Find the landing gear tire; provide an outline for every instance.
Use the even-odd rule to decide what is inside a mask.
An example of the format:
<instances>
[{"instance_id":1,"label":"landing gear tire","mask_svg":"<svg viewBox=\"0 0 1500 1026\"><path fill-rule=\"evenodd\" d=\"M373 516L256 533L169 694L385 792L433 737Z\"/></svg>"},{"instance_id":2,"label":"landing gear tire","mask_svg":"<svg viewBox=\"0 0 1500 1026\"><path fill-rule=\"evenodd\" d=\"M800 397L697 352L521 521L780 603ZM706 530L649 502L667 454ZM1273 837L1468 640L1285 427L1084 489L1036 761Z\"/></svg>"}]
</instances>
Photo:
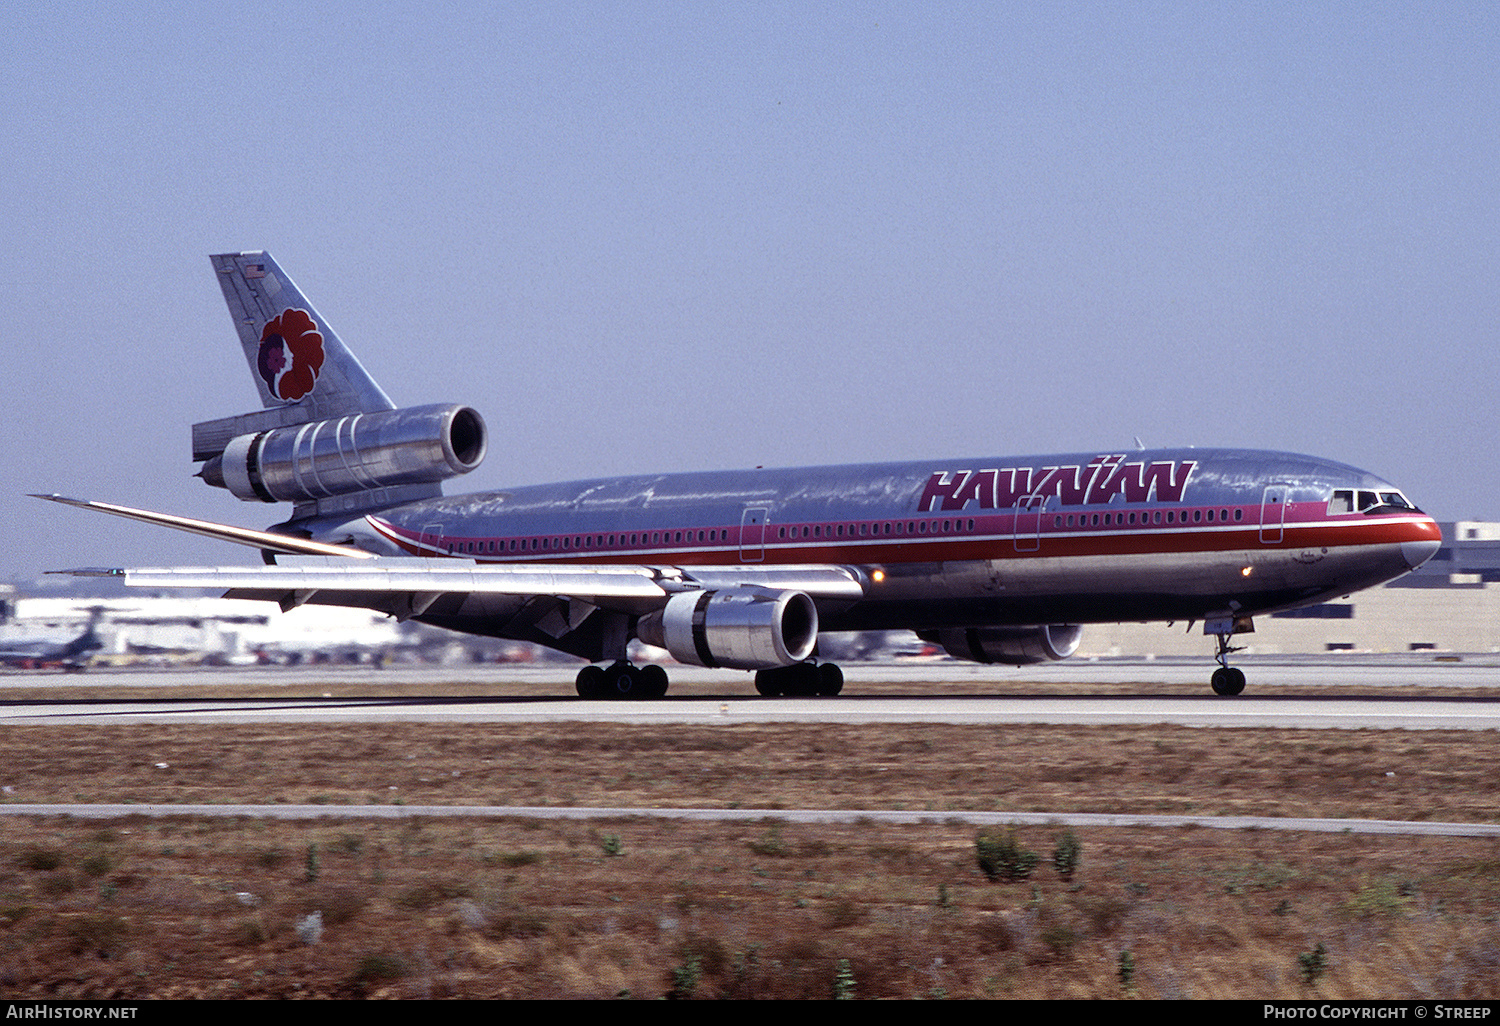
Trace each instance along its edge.
<instances>
[{"instance_id":1,"label":"landing gear tire","mask_svg":"<svg viewBox=\"0 0 1500 1026\"><path fill-rule=\"evenodd\" d=\"M660 665L650 664L640 669L639 682L640 697L654 699L659 699L666 695L669 684L668 674Z\"/></svg>"},{"instance_id":2,"label":"landing gear tire","mask_svg":"<svg viewBox=\"0 0 1500 1026\"><path fill-rule=\"evenodd\" d=\"M591 700L607 697L604 668L591 664L581 669L577 675L575 683L577 692L580 698Z\"/></svg>"},{"instance_id":3,"label":"landing gear tire","mask_svg":"<svg viewBox=\"0 0 1500 1026\"><path fill-rule=\"evenodd\" d=\"M645 691L641 686L641 670L629 663L621 661L613 664L604 670L605 692L607 697L614 699L627 699L643 697Z\"/></svg>"},{"instance_id":4,"label":"landing gear tire","mask_svg":"<svg viewBox=\"0 0 1500 1026\"><path fill-rule=\"evenodd\" d=\"M664 697L669 683L667 672L661 667L654 664L640 667L621 661L606 667L590 665L580 670L574 683L580 697L589 700L627 699L651 699Z\"/></svg>"},{"instance_id":5,"label":"landing gear tire","mask_svg":"<svg viewBox=\"0 0 1500 1026\"><path fill-rule=\"evenodd\" d=\"M816 696L836 696L841 692L843 684L843 674L837 665L830 663L800 663L787 666L758 671L755 677L756 692L766 697L785 696L811 697Z\"/></svg>"},{"instance_id":6,"label":"landing gear tire","mask_svg":"<svg viewBox=\"0 0 1500 1026\"><path fill-rule=\"evenodd\" d=\"M1244 672L1234 667L1222 667L1214 672L1211 679L1211 685L1215 694L1226 697L1238 695L1243 692L1246 681Z\"/></svg>"}]
</instances>

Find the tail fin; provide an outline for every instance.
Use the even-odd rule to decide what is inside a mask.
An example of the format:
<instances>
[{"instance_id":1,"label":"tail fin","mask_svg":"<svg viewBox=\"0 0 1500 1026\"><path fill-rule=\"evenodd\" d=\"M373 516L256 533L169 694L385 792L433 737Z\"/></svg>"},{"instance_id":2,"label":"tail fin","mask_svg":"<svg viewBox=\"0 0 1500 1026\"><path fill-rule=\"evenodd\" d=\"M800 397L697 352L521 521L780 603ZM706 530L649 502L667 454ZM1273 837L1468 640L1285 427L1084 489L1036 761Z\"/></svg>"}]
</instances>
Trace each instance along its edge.
<instances>
[{"instance_id":1,"label":"tail fin","mask_svg":"<svg viewBox=\"0 0 1500 1026\"><path fill-rule=\"evenodd\" d=\"M263 251L215 255L210 257L264 407L263 411L194 424L193 429L193 458L202 462L222 452L231 438L251 433L359 414L394 410L394 404L270 256Z\"/></svg>"},{"instance_id":2,"label":"tail fin","mask_svg":"<svg viewBox=\"0 0 1500 1026\"><path fill-rule=\"evenodd\" d=\"M247 501L294 501L296 518L369 509L441 494L441 480L475 469L487 450L483 419L468 407L435 404L398 410L268 253L252 252L215 255L211 258L264 409L192 425L193 460L204 462L197 476Z\"/></svg>"},{"instance_id":3,"label":"tail fin","mask_svg":"<svg viewBox=\"0 0 1500 1026\"><path fill-rule=\"evenodd\" d=\"M265 409L279 409L295 403L300 414L296 422L309 422L351 414L395 409L393 403L267 252L212 255L212 261Z\"/></svg>"}]
</instances>

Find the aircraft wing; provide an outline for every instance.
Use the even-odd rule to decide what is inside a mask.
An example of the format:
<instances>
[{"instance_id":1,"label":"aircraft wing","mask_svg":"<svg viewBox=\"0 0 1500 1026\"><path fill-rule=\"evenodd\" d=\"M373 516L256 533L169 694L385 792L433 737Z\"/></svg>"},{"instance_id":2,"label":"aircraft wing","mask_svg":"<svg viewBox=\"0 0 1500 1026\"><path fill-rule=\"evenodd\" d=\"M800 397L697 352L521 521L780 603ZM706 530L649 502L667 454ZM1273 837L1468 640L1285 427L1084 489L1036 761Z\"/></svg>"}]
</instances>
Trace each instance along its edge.
<instances>
[{"instance_id":1,"label":"aircraft wing","mask_svg":"<svg viewBox=\"0 0 1500 1026\"><path fill-rule=\"evenodd\" d=\"M274 565L230 567L92 568L53 572L121 578L127 587L223 590L224 597L278 602L284 612L306 603L375 609L403 620L418 616L431 623L463 619L466 630L537 642L595 660L610 657L604 634L615 630L592 615L599 610L618 616L642 617L663 611L674 594L686 592L736 592L752 603L775 602L777 596L799 593L814 602L853 603L865 597L862 572L840 565L752 565L695 566L552 563L479 563L468 559L376 555L357 548L53 495L37 497L254 547L281 556Z\"/></svg>"},{"instance_id":2,"label":"aircraft wing","mask_svg":"<svg viewBox=\"0 0 1500 1026\"><path fill-rule=\"evenodd\" d=\"M443 595L501 596L582 601L598 607L639 613L660 607L671 594L682 591L742 587L800 591L815 599L856 601L864 596L862 586L854 570L837 566L763 566L683 567L634 565L528 564L488 565L450 558L379 557L369 556L355 564L342 557L294 557L291 565L195 568L187 567L60 571L65 573L120 577L129 588L224 588L227 597L277 601L285 610L316 599L322 593L369 598L376 608L392 601L398 614L420 615Z\"/></svg>"}]
</instances>

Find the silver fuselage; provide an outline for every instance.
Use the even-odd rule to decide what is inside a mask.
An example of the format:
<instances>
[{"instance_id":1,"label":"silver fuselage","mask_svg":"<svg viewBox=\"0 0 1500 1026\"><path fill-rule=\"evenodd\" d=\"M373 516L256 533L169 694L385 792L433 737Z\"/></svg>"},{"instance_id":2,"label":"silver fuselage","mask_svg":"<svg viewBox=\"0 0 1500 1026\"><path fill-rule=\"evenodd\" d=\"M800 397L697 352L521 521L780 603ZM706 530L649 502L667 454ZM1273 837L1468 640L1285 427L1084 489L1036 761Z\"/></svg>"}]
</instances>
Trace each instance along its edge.
<instances>
[{"instance_id":1,"label":"silver fuselage","mask_svg":"<svg viewBox=\"0 0 1500 1026\"><path fill-rule=\"evenodd\" d=\"M626 477L534 486L408 503L356 520L326 518L302 524L315 536L394 554L449 557L485 563L645 564L671 567L848 566L863 584L864 598L818 601L820 629L834 631L1197 619L1255 614L1312 604L1399 577L1432 556L1442 537L1433 520L1410 505L1380 505L1363 512L1335 506L1335 493L1400 495L1394 485L1357 468L1308 456L1251 450L1173 449L1120 454L1075 454ZM474 633L504 635L522 600L474 594L425 618Z\"/></svg>"}]
</instances>

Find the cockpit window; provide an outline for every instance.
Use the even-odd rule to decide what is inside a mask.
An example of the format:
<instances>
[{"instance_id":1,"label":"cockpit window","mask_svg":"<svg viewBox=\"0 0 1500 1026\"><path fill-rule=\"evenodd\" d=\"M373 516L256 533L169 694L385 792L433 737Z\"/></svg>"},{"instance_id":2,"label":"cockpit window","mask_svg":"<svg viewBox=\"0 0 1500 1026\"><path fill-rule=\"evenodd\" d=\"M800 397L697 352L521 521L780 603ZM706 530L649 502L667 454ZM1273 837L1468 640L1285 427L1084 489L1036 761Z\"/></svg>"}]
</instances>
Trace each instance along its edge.
<instances>
[{"instance_id":1,"label":"cockpit window","mask_svg":"<svg viewBox=\"0 0 1500 1026\"><path fill-rule=\"evenodd\" d=\"M1416 507L1412 504L1398 491L1385 491L1379 492L1368 490L1336 489L1333 493L1328 506L1328 515L1382 512L1397 510L1417 511Z\"/></svg>"}]
</instances>

